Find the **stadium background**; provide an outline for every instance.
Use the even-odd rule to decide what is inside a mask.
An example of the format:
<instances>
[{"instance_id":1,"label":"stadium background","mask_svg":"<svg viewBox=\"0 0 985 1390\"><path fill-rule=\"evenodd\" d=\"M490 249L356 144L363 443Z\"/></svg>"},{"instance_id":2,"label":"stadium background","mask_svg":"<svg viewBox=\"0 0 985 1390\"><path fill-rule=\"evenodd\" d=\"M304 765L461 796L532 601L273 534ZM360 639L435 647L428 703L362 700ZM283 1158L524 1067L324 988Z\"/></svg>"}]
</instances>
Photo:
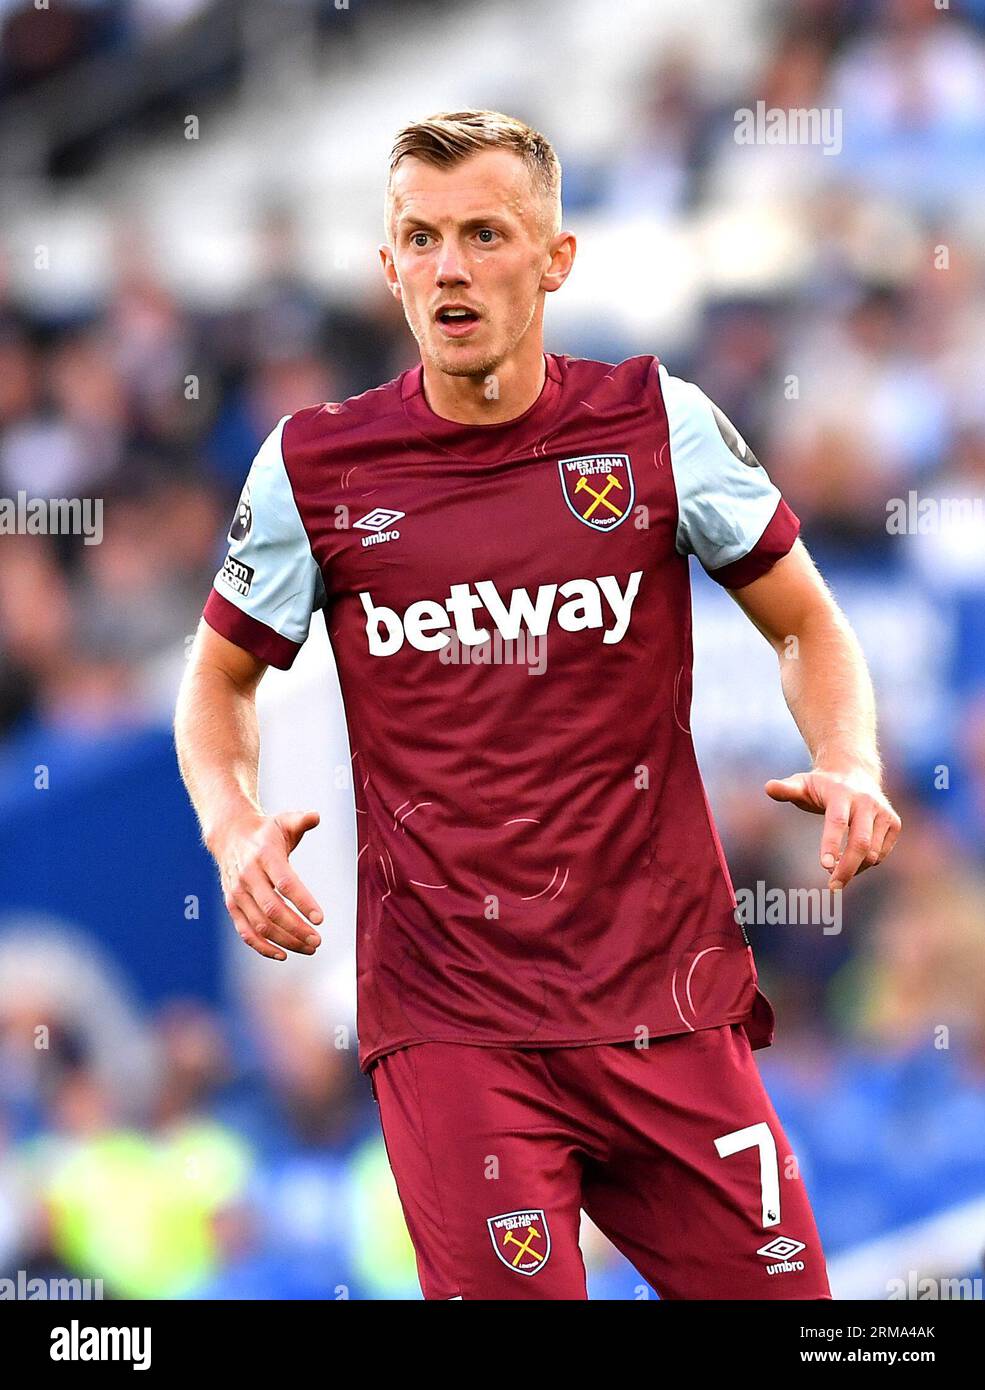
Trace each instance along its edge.
<instances>
[{"instance_id":1,"label":"stadium background","mask_svg":"<svg viewBox=\"0 0 985 1390\"><path fill-rule=\"evenodd\" d=\"M906 831L891 864L850 887L841 933L761 922L751 928L762 980L780 1018L775 1046L757 1056L809 1183L837 1295L884 1299L895 1279L981 1275L985 1228L985 523L985 401L981 390L985 309L985 4L906 0L754 0L486 3L152 0L1 0L0 18L0 496L104 498L103 543L4 535L0 550L0 1271L101 1276L108 1294L162 1297L417 1297L413 1262L352 1034L353 817L346 742L324 628L318 624L294 671L263 683L264 797L271 809L315 805L324 817L296 858L328 913L319 957L272 967L243 949L226 918L175 769L169 724L176 684L243 477L259 441L283 413L384 382L416 361L415 345L378 272L382 183L390 137L405 120L465 104L519 113L554 139L565 169L565 221L581 243L572 279L547 305L548 348L608 360L650 351L707 390L743 432L802 518L804 535L861 635L879 690L888 784ZM724 593L695 573L697 747L737 888L816 886L817 821L767 801L761 782L801 767L800 742L781 700L772 655ZM842 148L736 143L735 113L757 105L841 112ZM595 1297L645 1297L638 1275L586 1226L590 1290ZM977 504L939 509L913 534L890 534L886 504L912 495Z\"/></svg>"}]
</instances>

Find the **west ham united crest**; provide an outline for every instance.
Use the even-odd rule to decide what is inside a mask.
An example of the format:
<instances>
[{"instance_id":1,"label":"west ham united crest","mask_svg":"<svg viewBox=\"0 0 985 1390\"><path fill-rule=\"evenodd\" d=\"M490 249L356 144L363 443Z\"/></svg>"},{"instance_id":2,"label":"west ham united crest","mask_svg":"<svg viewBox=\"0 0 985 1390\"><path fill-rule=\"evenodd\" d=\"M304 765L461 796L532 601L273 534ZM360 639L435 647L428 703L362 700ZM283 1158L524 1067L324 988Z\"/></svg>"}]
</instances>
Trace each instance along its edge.
<instances>
[{"instance_id":1,"label":"west ham united crest","mask_svg":"<svg viewBox=\"0 0 985 1390\"><path fill-rule=\"evenodd\" d=\"M560 460L558 464L565 501L578 520L598 531L614 530L629 515L635 496L635 489L629 456L623 453L586 455Z\"/></svg>"},{"instance_id":2,"label":"west ham united crest","mask_svg":"<svg viewBox=\"0 0 985 1390\"><path fill-rule=\"evenodd\" d=\"M488 1219L487 1224L496 1254L505 1265L516 1273L528 1276L534 1275L546 1264L551 1248L550 1237L545 1212L541 1209L526 1209L505 1214Z\"/></svg>"}]
</instances>

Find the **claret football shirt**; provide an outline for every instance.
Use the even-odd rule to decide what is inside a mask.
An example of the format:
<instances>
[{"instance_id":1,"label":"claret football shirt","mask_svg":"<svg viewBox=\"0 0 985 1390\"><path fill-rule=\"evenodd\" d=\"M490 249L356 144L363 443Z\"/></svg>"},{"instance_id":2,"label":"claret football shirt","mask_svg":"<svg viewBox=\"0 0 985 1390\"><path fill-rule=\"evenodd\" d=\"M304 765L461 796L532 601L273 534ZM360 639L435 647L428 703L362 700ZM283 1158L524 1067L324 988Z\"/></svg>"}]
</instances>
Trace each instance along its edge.
<instances>
[{"instance_id":1,"label":"claret football shirt","mask_svg":"<svg viewBox=\"0 0 985 1390\"><path fill-rule=\"evenodd\" d=\"M350 742L358 838L357 1025L361 1068L391 1050L428 1040L497 1046L570 1046L659 1037L738 1021L756 1048L773 1041L773 1011L762 992L697 767L689 726L692 656L688 556L693 553L717 581L735 590L764 574L793 546L799 523L731 423L695 385L675 378L651 355L614 364L547 354L543 392L525 414L504 423L475 426L444 420L425 401L422 366L344 402L313 406L282 419L258 451L230 532L230 549L204 611L212 628L271 665L290 668L316 610L324 614L339 673Z\"/></svg>"}]
</instances>

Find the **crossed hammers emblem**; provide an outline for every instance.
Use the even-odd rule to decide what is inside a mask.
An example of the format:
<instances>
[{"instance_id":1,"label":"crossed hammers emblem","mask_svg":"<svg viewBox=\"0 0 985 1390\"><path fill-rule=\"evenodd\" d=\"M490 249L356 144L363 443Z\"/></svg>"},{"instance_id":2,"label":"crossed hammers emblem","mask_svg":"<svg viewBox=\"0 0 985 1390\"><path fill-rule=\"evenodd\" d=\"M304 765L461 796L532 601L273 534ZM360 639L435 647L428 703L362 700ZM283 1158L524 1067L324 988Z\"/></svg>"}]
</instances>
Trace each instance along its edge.
<instances>
[{"instance_id":1,"label":"crossed hammers emblem","mask_svg":"<svg viewBox=\"0 0 985 1390\"><path fill-rule=\"evenodd\" d=\"M624 513L613 503L608 500L608 493L614 487L622 491L623 485L614 474L610 474L607 478L604 488L601 492L597 492L593 489L584 476L580 476L575 486L575 493L586 489L594 499L583 514L583 518L588 519L599 505L604 505L619 518Z\"/></svg>"},{"instance_id":2,"label":"crossed hammers emblem","mask_svg":"<svg viewBox=\"0 0 985 1390\"><path fill-rule=\"evenodd\" d=\"M527 1236L526 1241L520 1241L511 1231L506 1234L503 1241L504 1247L509 1243L516 1244L519 1248L511 1263L515 1268L526 1253L538 1258L540 1253L531 1249L531 1241L535 1238L540 1239L540 1232L532 1225L527 1228Z\"/></svg>"}]
</instances>

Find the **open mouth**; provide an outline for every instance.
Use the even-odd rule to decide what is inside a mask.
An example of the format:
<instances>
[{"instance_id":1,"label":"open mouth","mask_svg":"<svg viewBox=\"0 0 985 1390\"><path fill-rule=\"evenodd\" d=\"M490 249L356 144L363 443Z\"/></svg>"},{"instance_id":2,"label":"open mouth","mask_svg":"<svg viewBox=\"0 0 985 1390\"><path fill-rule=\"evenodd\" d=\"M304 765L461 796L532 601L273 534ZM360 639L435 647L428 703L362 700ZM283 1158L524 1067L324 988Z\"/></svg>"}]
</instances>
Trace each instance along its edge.
<instances>
[{"instance_id":1,"label":"open mouth","mask_svg":"<svg viewBox=\"0 0 985 1390\"><path fill-rule=\"evenodd\" d=\"M480 317L473 309L452 307L440 310L437 316L437 321L445 333L454 336L461 336L473 330L480 321Z\"/></svg>"}]
</instances>

